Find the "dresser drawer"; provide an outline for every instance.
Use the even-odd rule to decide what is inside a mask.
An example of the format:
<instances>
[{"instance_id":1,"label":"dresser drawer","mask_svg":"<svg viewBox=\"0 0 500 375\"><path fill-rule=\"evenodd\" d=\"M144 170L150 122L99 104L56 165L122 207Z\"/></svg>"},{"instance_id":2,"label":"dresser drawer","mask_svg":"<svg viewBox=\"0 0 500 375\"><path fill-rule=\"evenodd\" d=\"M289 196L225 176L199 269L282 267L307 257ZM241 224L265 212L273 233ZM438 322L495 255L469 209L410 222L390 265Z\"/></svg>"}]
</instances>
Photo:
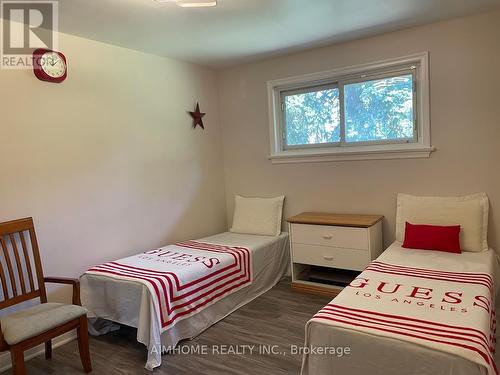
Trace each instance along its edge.
<instances>
[{"instance_id":1,"label":"dresser drawer","mask_svg":"<svg viewBox=\"0 0 500 375\"><path fill-rule=\"evenodd\" d=\"M334 268L355 270L362 271L371 261L369 252L361 250L357 250L342 248L294 243L292 245L292 252L293 262Z\"/></svg>"},{"instance_id":2,"label":"dresser drawer","mask_svg":"<svg viewBox=\"0 0 500 375\"><path fill-rule=\"evenodd\" d=\"M317 225L293 224L291 226L291 242L301 244L318 245L352 249L369 250L368 231L366 228L359 228Z\"/></svg>"}]
</instances>

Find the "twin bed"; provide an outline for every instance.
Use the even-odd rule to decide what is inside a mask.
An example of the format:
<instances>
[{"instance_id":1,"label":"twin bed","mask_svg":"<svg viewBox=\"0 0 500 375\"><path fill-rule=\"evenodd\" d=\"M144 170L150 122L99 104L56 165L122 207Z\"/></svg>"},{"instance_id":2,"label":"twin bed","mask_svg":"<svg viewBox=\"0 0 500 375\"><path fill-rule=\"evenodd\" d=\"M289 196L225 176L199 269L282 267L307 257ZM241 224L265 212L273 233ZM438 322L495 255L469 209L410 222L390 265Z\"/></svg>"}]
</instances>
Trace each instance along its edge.
<instances>
[{"instance_id":1,"label":"twin bed","mask_svg":"<svg viewBox=\"0 0 500 375\"><path fill-rule=\"evenodd\" d=\"M149 348L146 368L151 370L161 365L162 351L174 348L179 341L195 337L226 316L270 289L285 275L289 263L288 236L285 232L277 236L266 236L226 232L197 240L173 245L91 268L81 277L82 303L89 311L88 317L95 323L94 333L106 333L110 329L109 325L100 326L95 317L137 328L137 340ZM180 279L180 284L170 288L179 293L166 301L154 296L165 287L176 277L163 271L174 271ZM165 308L165 302L171 303L172 309ZM226 256L231 259L227 262L220 256ZM180 290L188 284L186 292ZM161 316L162 311L172 311Z\"/></svg>"}]
</instances>

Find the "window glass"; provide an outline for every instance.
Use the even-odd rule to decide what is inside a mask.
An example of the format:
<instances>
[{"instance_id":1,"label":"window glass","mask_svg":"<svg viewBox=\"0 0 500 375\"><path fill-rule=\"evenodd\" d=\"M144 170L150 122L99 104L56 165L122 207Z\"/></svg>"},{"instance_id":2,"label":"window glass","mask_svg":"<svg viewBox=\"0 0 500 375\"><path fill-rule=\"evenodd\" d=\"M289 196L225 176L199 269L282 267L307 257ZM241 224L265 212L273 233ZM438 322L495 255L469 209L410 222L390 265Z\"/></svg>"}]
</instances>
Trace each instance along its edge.
<instances>
[{"instance_id":1,"label":"window glass","mask_svg":"<svg viewBox=\"0 0 500 375\"><path fill-rule=\"evenodd\" d=\"M285 146L315 145L320 144L336 143L340 142L340 112L339 91L336 87L309 92L286 95L283 102L284 106L285 120Z\"/></svg>"},{"instance_id":2,"label":"window glass","mask_svg":"<svg viewBox=\"0 0 500 375\"><path fill-rule=\"evenodd\" d=\"M413 76L409 74L401 76L347 84L344 87L345 129L345 142L353 142L391 141L405 139L414 139L414 119Z\"/></svg>"}]
</instances>

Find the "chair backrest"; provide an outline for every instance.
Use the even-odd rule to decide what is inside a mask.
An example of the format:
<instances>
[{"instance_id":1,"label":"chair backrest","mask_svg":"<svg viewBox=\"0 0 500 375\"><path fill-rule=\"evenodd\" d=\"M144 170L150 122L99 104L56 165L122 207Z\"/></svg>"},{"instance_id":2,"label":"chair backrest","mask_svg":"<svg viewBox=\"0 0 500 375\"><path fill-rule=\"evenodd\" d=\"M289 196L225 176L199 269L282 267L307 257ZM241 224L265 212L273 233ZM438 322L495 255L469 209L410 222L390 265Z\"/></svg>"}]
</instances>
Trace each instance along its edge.
<instances>
[{"instance_id":1,"label":"chair backrest","mask_svg":"<svg viewBox=\"0 0 500 375\"><path fill-rule=\"evenodd\" d=\"M0 281L1 285L0 302L0 309L4 308L32 299L39 297L42 303L47 302L44 280L38 246L32 218L27 218L1 223L0 224Z\"/></svg>"}]
</instances>

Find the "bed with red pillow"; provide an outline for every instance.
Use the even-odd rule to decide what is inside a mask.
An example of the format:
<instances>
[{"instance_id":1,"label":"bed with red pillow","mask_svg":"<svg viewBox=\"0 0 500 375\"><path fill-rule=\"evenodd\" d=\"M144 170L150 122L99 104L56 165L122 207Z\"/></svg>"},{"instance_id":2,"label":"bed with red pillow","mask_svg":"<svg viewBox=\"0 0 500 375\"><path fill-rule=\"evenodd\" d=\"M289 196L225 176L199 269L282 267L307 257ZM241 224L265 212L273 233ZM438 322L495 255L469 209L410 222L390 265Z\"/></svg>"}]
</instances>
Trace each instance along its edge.
<instances>
[{"instance_id":1,"label":"bed with red pillow","mask_svg":"<svg viewBox=\"0 0 500 375\"><path fill-rule=\"evenodd\" d=\"M496 251L487 248L486 235L488 201L484 194L449 198L398 196L396 240L378 259L373 262L347 287L307 323L302 375L345 374L397 375L406 374L492 375L498 373L494 360L496 326L495 307L499 267ZM323 348L337 348L333 352Z\"/></svg>"}]
</instances>

